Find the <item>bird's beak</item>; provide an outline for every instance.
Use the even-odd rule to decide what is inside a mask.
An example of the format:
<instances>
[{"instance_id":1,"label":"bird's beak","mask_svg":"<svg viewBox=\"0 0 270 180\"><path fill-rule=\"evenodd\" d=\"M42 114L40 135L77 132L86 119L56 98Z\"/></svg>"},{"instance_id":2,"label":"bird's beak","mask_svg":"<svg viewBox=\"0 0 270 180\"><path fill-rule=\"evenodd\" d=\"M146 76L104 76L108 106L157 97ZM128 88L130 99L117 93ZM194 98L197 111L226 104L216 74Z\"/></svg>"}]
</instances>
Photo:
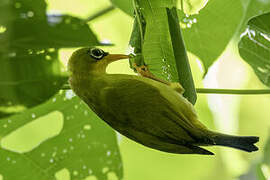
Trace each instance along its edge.
<instances>
[{"instance_id":1,"label":"bird's beak","mask_svg":"<svg viewBox=\"0 0 270 180\"><path fill-rule=\"evenodd\" d=\"M107 54L109 55L105 56L109 63L112 62L122 59L128 59L129 57L129 55L119 54Z\"/></svg>"}]
</instances>

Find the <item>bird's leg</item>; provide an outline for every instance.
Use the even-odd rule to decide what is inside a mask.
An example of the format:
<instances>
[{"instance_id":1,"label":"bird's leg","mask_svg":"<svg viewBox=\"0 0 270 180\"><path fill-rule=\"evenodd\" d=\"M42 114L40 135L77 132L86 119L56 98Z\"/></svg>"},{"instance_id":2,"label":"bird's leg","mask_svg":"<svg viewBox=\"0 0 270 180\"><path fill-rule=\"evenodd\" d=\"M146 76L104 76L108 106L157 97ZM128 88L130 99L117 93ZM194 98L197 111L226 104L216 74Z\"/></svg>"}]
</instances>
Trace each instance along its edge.
<instances>
[{"instance_id":1,"label":"bird's leg","mask_svg":"<svg viewBox=\"0 0 270 180\"><path fill-rule=\"evenodd\" d=\"M170 85L170 82L160 79L156 77L148 70L147 66L143 65L139 66L135 63L134 62L133 66L136 70L138 73L139 74L144 77L152 79L156 81L158 81L167 85Z\"/></svg>"},{"instance_id":2,"label":"bird's leg","mask_svg":"<svg viewBox=\"0 0 270 180\"><path fill-rule=\"evenodd\" d=\"M180 83L170 82L167 81L162 79L158 78L148 70L147 66L143 65L139 66L135 63L133 63L133 67L135 68L138 73L139 74L144 77L149 78L156 81L163 83L169 86L181 94L185 93L184 92L184 88L181 85Z\"/></svg>"}]
</instances>

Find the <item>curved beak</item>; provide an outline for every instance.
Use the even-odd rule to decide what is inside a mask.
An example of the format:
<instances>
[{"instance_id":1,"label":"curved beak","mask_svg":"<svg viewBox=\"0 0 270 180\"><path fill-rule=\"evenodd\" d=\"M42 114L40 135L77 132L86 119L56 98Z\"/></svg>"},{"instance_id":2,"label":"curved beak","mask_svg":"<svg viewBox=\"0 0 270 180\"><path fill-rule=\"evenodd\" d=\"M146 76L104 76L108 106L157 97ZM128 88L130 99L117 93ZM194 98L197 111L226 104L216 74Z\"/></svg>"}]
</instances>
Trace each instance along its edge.
<instances>
[{"instance_id":1,"label":"curved beak","mask_svg":"<svg viewBox=\"0 0 270 180\"><path fill-rule=\"evenodd\" d=\"M128 59L129 57L129 55L119 54L107 54L109 55L105 56L109 63L112 62L122 59Z\"/></svg>"}]
</instances>

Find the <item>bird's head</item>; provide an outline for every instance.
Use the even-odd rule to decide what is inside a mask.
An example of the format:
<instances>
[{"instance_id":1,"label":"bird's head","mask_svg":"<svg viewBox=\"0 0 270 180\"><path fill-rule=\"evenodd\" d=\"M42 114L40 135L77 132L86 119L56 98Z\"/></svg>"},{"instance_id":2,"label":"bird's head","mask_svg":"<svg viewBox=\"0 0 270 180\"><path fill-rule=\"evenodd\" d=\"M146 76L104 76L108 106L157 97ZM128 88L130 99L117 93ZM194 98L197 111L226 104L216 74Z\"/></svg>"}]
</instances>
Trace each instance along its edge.
<instances>
[{"instance_id":1,"label":"bird's head","mask_svg":"<svg viewBox=\"0 0 270 180\"><path fill-rule=\"evenodd\" d=\"M110 54L106 52L101 49L95 47L92 47L88 48L82 48L74 52L70 58L68 63L68 67L69 71L73 74L82 74L101 73L105 73L107 65L112 62L117 60L130 58L129 57L128 55L118 54Z\"/></svg>"}]
</instances>

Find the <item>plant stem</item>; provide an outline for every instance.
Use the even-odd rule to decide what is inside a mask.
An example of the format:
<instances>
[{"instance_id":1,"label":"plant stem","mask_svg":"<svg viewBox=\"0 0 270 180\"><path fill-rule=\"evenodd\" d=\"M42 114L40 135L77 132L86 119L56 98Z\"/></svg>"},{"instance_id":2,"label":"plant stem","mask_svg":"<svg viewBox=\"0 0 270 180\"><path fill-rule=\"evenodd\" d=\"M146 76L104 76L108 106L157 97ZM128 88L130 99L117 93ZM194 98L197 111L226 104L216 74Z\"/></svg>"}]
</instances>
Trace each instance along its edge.
<instances>
[{"instance_id":1,"label":"plant stem","mask_svg":"<svg viewBox=\"0 0 270 180\"><path fill-rule=\"evenodd\" d=\"M93 20L111 11L115 9L116 8L112 5L110 5L110 6L103 9L99 11L85 19L86 22L92 21Z\"/></svg>"},{"instance_id":2,"label":"plant stem","mask_svg":"<svg viewBox=\"0 0 270 180\"><path fill-rule=\"evenodd\" d=\"M137 17L135 17L139 26L140 33L140 37L141 41L140 40L141 44L141 50L143 47L143 31L142 24L140 20L140 18L137 7L137 0L133 0L132 3L133 1L133 7L135 12L135 16Z\"/></svg>"},{"instance_id":3,"label":"plant stem","mask_svg":"<svg viewBox=\"0 0 270 180\"><path fill-rule=\"evenodd\" d=\"M200 88L196 88L196 92L202 94L224 94L241 95L257 95L270 94L270 89L216 89ZM61 90L69 90L71 89L69 85L70 84L64 84Z\"/></svg>"},{"instance_id":4,"label":"plant stem","mask_svg":"<svg viewBox=\"0 0 270 180\"><path fill-rule=\"evenodd\" d=\"M198 93L209 94L227 94L244 95L255 95L270 94L270 89L214 89L200 88L196 88L196 92Z\"/></svg>"},{"instance_id":5,"label":"plant stem","mask_svg":"<svg viewBox=\"0 0 270 180\"><path fill-rule=\"evenodd\" d=\"M181 1L181 9L183 12L184 14L184 9L183 0L179 0Z\"/></svg>"}]
</instances>

